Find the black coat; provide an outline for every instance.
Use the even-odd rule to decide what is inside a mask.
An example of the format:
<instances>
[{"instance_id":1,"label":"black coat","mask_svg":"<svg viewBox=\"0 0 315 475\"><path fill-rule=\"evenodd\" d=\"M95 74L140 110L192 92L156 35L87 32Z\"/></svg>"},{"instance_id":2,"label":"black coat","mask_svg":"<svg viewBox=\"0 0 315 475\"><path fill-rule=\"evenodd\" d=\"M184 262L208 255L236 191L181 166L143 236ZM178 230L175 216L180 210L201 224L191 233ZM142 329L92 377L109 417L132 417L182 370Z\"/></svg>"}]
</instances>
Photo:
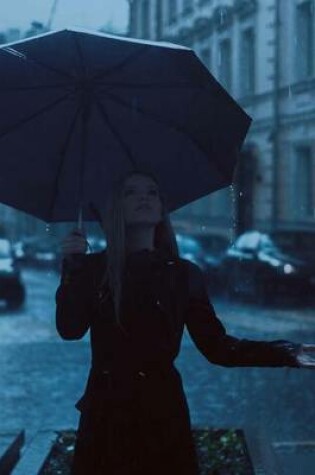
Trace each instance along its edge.
<instances>
[{"instance_id":1,"label":"black coat","mask_svg":"<svg viewBox=\"0 0 315 475\"><path fill-rule=\"evenodd\" d=\"M90 329L92 356L91 369L85 393L76 406L82 413L80 421L73 474L102 473L100 459L110 474L134 474L152 473L152 462L157 472L174 473L197 474L196 462L191 438L189 414L180 376L173 363L178 354L185 324L199 351L211 362L225 366L297 366L295 358L299 346L287 341L262 342L243 340L227 335L224 327L217 317L208 297L202 271L189 260L171 258L161 251L144 250L128 255L124 274L121 318L123 330L117 326L114 319L113 302L109 290L100 286L106 265L106 252L82 256L80 261L74 261L71 266L65 262L61 282L56 294L57 309L56 314L57 329L62 338L72 340L81 338Z\"/></svg>"}]
</instances>

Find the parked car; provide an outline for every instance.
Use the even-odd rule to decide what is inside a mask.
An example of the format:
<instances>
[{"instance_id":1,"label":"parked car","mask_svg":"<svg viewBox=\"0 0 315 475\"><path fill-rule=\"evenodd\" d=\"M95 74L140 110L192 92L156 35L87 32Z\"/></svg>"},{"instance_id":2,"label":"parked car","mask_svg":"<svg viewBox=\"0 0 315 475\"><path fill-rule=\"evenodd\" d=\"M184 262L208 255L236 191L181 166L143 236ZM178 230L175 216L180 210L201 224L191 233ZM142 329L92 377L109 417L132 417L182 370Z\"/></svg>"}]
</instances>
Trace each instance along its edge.
<instances>
[{"instance_id":1,"label":"parked car","mask_svg":"<svg viewBox=\"0 0 315 475\"><path fill-rule=\"evenodd\" d=\"M187 259L193 262L199 266L203 271L207 267L204 259L204 253L202 248L199 242L193 237L189 235L177 233L175 234L180 256L181 258Z\"/></svg>"},{"instance_id":2,"label":"parked car","mask_svg":"<svg viewBox=\"0 0 315 475\"><path fill-rule=\"evenodd\" d=\"M46 237L36 236L26 238L22 241L22 245L17 247L17 251L19 251L20 259L21 262L26 264L37 268L54 269L58 267L59 258L58 253L58 240L54 237L50 236Z\"/></svg>"},{"instance_id":3,"label":"parked car","mask_svg":"<svg viewBox=\"0 0 315 475\"><path fill-rule=\"evenodd\" d=\"M16 263L14 256L13 249L9 240L4 238L0 238L0 300L4 300L9 308L11 309L20 307L24 303L25 297L25 288L21 278L20 272Z\"/></svg>"},{"instance_id":4,"label":"parked car","mask_svg":"<svg viewBox=\"0 0 315 475\"><path fill-rule=\"evenodd\" d=\"M256 231L248 231L237 238L233 245L229 247L222 261L221 272L229 295L245 295L253 297L260 303L269 302L279 295L294 297L302 302L312 297L315 292L315 233L303 231L280 231L269 234Z\"/></svg>"},{"instance_id":5,"label":"parked car","mask_svg":"<svg viewBox=\"0 0 315 475\"><path fill-rule=\"evenodd\" d=\"M221 272L220 272L222 260L224 257L227 250L230 245L230 240L226 237L216 233L208 234L194 234L195 239L198 241L202 248L203 252L203 258L205 262L205 269L204 269L208 282L210 289L216 292L221 291L222 287L221 276Z\"/></svg>"},{"instance_id":6,"label":"parked car","mask_svg":"<svg viewBox=\"0 0 315 475\"><path fill-rule=\"evenodd\" d=\"M13 253L16 261L17 262L19 263L24 261L25 256L24 245L23 241L19 240L21 241L16 241L16 242L12 244Z\"/></svg>"},{"instance_id":7,"label":"parked car","mask_svg":"<svg viewBox=\"0 0 315 475\"><path fill-rule=\"evenodd\" d=\"M219 235L202 235L196 234L192 235L176 233L176 238L179 249L180 256L189 260L195 263L200 267L204 274L206 282L210 291L217 293L220 289L220 274L218 271L220 267L221 259L229 243L227 239Z\"/></svg>"}]
</instances>

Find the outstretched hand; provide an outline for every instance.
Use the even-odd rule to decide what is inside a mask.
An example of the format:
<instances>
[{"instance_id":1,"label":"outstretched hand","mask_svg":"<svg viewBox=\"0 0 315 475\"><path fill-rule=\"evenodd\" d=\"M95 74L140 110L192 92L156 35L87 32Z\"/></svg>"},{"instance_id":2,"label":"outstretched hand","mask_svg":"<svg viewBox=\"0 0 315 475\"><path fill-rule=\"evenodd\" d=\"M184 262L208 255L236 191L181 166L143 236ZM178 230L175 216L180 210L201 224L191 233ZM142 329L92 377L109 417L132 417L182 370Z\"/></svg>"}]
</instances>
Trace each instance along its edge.
<instances>
[{"instance_id":1,"label":"outstretched hand","mask_svg":"<svg viewBox=\"0 0 315 475\"><path fill-rule=\"evenodd\" d=\"M311 369L315 369L315 344L301 344L301 347L296 357L298 363L300 368L301 367Z\"/></svg>"}]
</instances>

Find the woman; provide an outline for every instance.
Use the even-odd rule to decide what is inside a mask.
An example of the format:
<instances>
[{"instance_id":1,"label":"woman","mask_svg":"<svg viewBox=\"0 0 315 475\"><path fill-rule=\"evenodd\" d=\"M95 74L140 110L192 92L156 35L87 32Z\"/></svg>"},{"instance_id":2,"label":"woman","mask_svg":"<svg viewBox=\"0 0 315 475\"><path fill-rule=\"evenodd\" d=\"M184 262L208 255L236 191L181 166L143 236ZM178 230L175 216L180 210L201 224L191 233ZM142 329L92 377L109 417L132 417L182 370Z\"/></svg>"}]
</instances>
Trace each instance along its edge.
<instances>
[{"instance_id":1,"label":"woman","mask_svg":"<svg viewBox=\"0 0 315 475\"><path fill-rule=\"evenodd\" d=\"M92 363L85 393L76 406L81 412L72 470L73 475L85 474L136 475L169 473L185 475L197 475L198 467L192 439L189 414L180 376L173 363L179 351L183 330L185 324L197 347L210 362L225 366L315 366L308 359L307 353L315 349L314 345L300 345L285 341L263 342L241 340L227 335L208 298L201 270L192 262L179 258L175 237L170 225L164 201L154 177L144 173L131 173L119 184L109 200L103 225L107 240L107 248L104 252L85 255L88 246L83 232L76 231L62 241L62 251L65 256L61 281L56 296L57 307L56 316L57 330L63 339L81 339L90 328Z\"/></svg>"}]
</instances>

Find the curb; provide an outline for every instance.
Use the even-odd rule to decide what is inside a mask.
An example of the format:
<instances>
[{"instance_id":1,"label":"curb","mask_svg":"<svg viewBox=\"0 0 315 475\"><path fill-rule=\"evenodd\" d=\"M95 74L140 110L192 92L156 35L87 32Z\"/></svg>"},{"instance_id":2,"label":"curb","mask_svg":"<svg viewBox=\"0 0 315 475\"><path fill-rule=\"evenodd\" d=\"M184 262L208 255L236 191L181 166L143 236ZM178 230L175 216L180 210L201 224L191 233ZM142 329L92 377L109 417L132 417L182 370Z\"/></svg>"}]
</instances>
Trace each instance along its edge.
<instances>
[{"instance_id":1,"label":"curb","mask_svg":"<svg viewBox=\"0 0 315 475\"><path fill-rule=\"evenodd\" d=\"M0 473L6 475L39 475L40 472L56 440L57 435L57 431L53 430L45 430L37 432L31 441L26 445L20 459L20 450L25 440L25 435L23 430L15 437L14 441L6 452L14 454L15 463L17 462L13 471L3 471L0 464ZM259 431L253 428L246 427L241 430L244 432L246 446L251 463L254 475L284 475L284 471L281 467L281 463L278 456L277 449L300 445L307 446L314 449L315 445L315 441L302 441L300 444L295 442L271 443L265 435ZM15 457L18 452L18 458Z\"/></svg>"},{"instance_id":2,"label":"curb","mask_svg":"<svg viewBox=\"0 0 315 475\"><path fill-rule=\"evenodd\" d=\"M250 458L252 462L254 473L256 475L285 475L279 463L278 458L272 445L267 436L258 431L253 428L245 427L243 429L248 450Z\"/></svg>"},{"instance_id":3,"label":"curb","mask_svg":"<svg viewBox=\"0 0 315 475\"><path fill-rule=\"evenodd\" d=\"M56 438L56 432L50 430L48 431L38 431L32 440L26 446L23 452L21 460L17 464L13 471L12 470L11 475L37 475L40 471L53 445Z\"/></svg>"},{"instance_id":4,"label":"curb","mask_svg":"<svg viewBox=\"0 0 315 475\"><path fill-rule=\"evenodd\" d=\"M25 431L23 430L17 433L6 433L0 434L0 474L5 475L9 475L14 467L18 462L21 456L21 450L25 442Z\"/></svg>"}]
</instances>

